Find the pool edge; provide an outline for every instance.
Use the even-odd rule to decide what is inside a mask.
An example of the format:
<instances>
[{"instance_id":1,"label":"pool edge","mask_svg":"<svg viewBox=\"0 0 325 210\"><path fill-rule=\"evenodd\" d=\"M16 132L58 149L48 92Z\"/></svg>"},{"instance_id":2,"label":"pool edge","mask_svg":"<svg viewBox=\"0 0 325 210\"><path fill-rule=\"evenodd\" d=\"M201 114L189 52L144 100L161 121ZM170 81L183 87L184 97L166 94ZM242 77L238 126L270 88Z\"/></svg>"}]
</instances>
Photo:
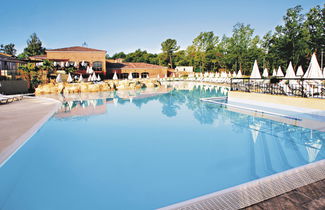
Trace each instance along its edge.
<instances>
[{"instance_id":1,"label":"pool edge","mask_svg":"<svg viewBox=\"0 0 325 210\"><path fill-rule=\"evenodd\" d=\"M54 106L47 114L42 117L35 123L25 132L17 138L16 137L15 142L21 142L18 146L11 151L9 151L10 154L1 159L0 160L0 168L4 166L5 165L7 161L9 161L12 156L27 142L48 120L52 117L59 108L61 106L61 102L57 100L51 98L41 97L34 97L28 96L28 98L34 98L41 99L47 101L52 101L56 103Z\"/></svg>"},{"instance_id":2,"label":"pool edge","mask_svg":"<svg viewBox=\"0 0 325 210\"><path fill-rule=\"evenodd\" d=\"M185 209L194 209L198 210L202 209L241 209L266 200L309 184L325 179L325 160L319 160L319 161L305 165L275 174L259 179L255 180L229 188L192 199L167 206L159 209L160 210Z\"/></svg>"}]
</instances>

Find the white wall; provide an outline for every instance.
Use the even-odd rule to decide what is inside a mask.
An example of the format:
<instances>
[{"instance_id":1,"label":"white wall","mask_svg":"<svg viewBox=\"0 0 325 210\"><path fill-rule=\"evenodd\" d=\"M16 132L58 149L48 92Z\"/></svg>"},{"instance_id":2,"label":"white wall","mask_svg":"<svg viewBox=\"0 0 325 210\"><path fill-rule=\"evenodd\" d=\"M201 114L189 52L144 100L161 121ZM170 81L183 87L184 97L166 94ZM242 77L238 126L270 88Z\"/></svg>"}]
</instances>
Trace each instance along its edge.
<instances>
[{"instance_id":1,"label":"white wall","mask_svg":"<svg viewBox=\"0 0 325 210\"><path fill-rule=\"evenodd\" d=\"M193 66L177 66L175 69L176 72L193 72Z\"/></svg>"}]
</instances>

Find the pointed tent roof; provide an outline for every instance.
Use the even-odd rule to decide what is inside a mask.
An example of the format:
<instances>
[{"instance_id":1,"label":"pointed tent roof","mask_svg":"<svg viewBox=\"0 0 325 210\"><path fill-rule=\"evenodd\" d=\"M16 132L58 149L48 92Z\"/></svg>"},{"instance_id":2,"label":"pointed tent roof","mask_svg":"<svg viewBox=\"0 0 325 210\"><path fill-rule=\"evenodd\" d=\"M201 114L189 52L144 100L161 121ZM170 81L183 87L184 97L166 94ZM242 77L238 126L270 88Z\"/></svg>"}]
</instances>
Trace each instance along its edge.
<instances>
[{"instance_id":1,"label":"pointed tent roof","mask_svg":"<svg viewBox=\"0 0 325 210\"><path fill-rule=\"evenodd\" d=\"M322 73L316 57L316 56L315 52L312 56L309 66L304 76L302 77L305 78L323 78L323 73Z\"/></svg>"},{"instance_id":2,"label":"pointed tent roof","mask_svg":"<svg viewBox=\"0 0 325 210\"><path fill-rule=\"evenodd\" d=\"M278 68L276 76L279 77L284 77L284 75L282 71L282 70L280 65L279 68Z\"/></svg>"},{"instance_id":3,"label":"pointed tent roof","mask_svg":"<svg viewBox=\"0 0 325 210\"><path fill-rule=\"evenodd\" d=\"M268 69L266 68L264 68L262 76L264 77L268 77L269 76Z\"/></svg>"},{"instance_id":4,"label":"pointed tent roof","mask_svg":"<svg viewBox=\"0 0 325 210\"><path fill-rule=\"evenodd\" d=\"M237 77L240 78L242 77L242 73L240 69L237 74Z\"/></svg>"},{"instance_id":5,"label":"pointed tent roof","mask_svg":"<svg viewBox=\"0 0 325 210\"><path fill-rule=\"evenodd\" d=\"M323 76L325 79L325 66L323 69Z\"/></svg>"},{"instance_id":6,"label":"pointed tent roof","mask_svg":"<svg viewBox=\"0 0 325 210\"><path fill-rule=\"evenodd\" d=\"M272 76L276 76L277 74L276 69L273 69Z\"/></svg>"},{"instance_id":7,"label":"pointed tent roof","mask_svg":"<svg viewBox=\"0 0 325 210\"><path fill-rule=\"evenodd\" d=\"M80 82L83 82L83 77L81 73L78 81Z\"/></svg>"},{"instance_id":8,"label":"pointed tent roof","mask_svg":"<svg viewBox=\"0 0 325 210\"><path fill-rule=\"evenodd\" d=\"M118 78L116 72L114 72L113 79L113 80L117 80Z\"/></svg>"},{"instance_id":9,"label":"pointed tent roof","mask_svg":"<svg viewBox=\"0 0 325 210\"><path fill-rule=\"evenodd\" d=\"M56 78L56 82L58 83L62 82L62 79L61 74L58 74Z\"/></svg>"},{"instance_id":10,"label":"pointed tent roof","mask_svg":"<svg viewBox=\"0 0 325 210\"><path fill-rule=\"evenodd\" d=\"M132 72L130 72L128 76L128 79L133 79Z\"/></svg>"},{"instance_id":11,"label":"pointed tent roof","mask_svg":"<svg viewBox=\"0 0 325 210\"><path fill-rule=\"evenodd\" d=\"M261 77L257 63L257 62L255 59L253 68L250 78L255 78L260 79Z\"/></svg>"},{"instance_id":12,"label":"pointed tent roof","mask_svg":"<svg viewBox=\"0 0 325 210\"><path fill-rule=\"evenodd\" d=\"M236 71L234 71L232 75L233 78L237 77Z\"/></svg>"},{"instance_id":13,"label":"pointed tent roof","mask_svg":"<svg viewBox=\"0 0 325 210\"><path fill-rule=\"evenodd\" d=\"M286 71L285 78L296 78L296 77L292 64L291 60L289 64L289 65Z\"/></svg>"},{"instance_id":14,"label":"pointed tent roof","mask_svg":"<svg viewBox=\"0 0 325 210\"><path fill-rule=\"evenodd\" d=\"M296 76L299 76L300 77L304 75L304 73L301 65L300 65L297 70Z\"/></svg>"},{"instance_id":15,"label":"pointed tent roof","mask_svg":"<svg viewBox=\"0 0 325 210\"><path fill-rule=\"evenodd\" d=\"M67 82L71 83L73 80L70 73L69 72Z\"/></svg>"}]
</instances>

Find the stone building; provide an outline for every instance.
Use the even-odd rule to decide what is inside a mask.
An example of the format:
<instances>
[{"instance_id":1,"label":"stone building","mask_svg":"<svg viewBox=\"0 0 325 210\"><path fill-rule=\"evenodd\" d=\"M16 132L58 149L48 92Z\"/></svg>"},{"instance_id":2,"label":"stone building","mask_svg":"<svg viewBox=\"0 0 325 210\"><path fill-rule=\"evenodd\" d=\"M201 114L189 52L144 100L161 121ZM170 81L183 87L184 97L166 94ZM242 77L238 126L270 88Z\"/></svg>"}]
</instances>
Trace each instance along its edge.
<instances>
[{"instance_id":1,"label":"stone building","mask_svg":"<svg viewBox=\"0 0 325 210\"><path fill-rule=\"evenodd\" d=\"M60 64L63 69L67 62L72 66L76 67L79 73L85 73L87 66L92 67L95 72L100 74L106 75L106 50L101 50L77 46L72 47L63 48L55 49L50 49L46 50L46 54L44 55L33 56L29 59L36 60L43 60L48 59L46 60L55 61L60 67Z\"/></svg>"},{"instance_id":2,"label":"stone building","mask_svg":"<svg viewBox=\"0 0 325 210\"><path fill-rule=\"evenodd\" d=\"M30 59L36 61L48 60L53 61L58 65L57 69L59 70L65 68L67 63L71 66L73 66L77 69L76 74L86 74L87 66L92 68L97 74L101 74L103 77L101 78L107 78L111 79L116 71L118 79L123 79L128 78L129 73L132 73L133 78L146 78L147 76L151 78L164 77L168 72L168 68L166 67L144 63L135 63L123 62L123 60L112 60L106 59L106 50L101 50L84 47L77 46L71 47L55 49L51 49L47 50L45 55L32 56Z\"/></svg>"},{"instance_id":3,"label":"stone building","mask_svg":"<svg viewBox=\"0 0 325 210\"><path fill-rule=\"evenodd\" d=\"M153 78L157 78L159 74L160 79L161 78L166 77L164 76L168 74L168 68L162 66L144 63L131 63L127 62L117 63L113 63L107 62L107 72L108 78L112 78L114 74L115 73L116 73L119 79L126 79L130 73L132 73L132 77L135 78L148 78L146 77Z\"/></svg>"}]
</instances>

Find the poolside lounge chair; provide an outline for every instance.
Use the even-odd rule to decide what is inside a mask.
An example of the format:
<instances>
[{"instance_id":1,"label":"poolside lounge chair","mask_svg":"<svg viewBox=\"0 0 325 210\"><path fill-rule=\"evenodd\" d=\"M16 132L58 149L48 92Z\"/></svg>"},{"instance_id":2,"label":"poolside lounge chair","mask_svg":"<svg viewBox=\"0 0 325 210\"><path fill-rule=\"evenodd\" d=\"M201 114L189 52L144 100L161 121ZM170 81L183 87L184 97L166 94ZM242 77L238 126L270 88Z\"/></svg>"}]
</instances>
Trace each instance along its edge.
<instances>
[{"instance_id":1,"label":"poolside lounge chair","mask_svg":"<svg viewBox=\"0 0 325 210\"><path fill-rule=\"evenodd\" d=\"M4 97L0 96L0 104L5 104L10 103L14 101L14 99L9 97Z\"/></svg>"},{"instance_id":2,"label":"poolside lounge chair","mask_svg":"<svg viewBox=\"0 0 325 210\"><path fill-rule=\"evenodd\" d=\"M18 101L23 99L23 95L17 95L19 94L15 95L6 95L0 94L0 97L3 98L13 99L14 101Z\"/></svg>"}]
</instances>

